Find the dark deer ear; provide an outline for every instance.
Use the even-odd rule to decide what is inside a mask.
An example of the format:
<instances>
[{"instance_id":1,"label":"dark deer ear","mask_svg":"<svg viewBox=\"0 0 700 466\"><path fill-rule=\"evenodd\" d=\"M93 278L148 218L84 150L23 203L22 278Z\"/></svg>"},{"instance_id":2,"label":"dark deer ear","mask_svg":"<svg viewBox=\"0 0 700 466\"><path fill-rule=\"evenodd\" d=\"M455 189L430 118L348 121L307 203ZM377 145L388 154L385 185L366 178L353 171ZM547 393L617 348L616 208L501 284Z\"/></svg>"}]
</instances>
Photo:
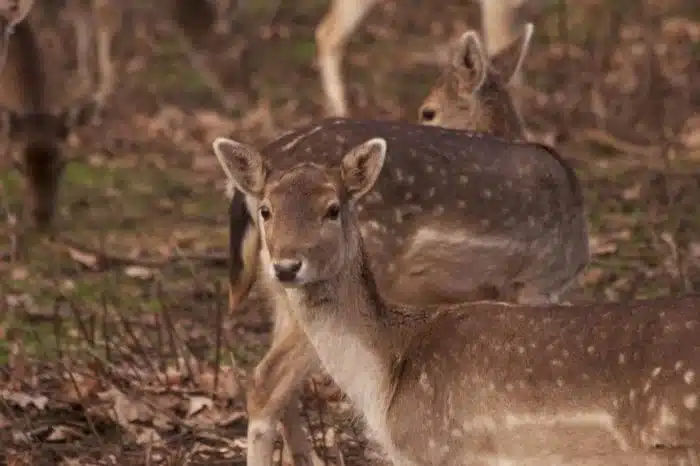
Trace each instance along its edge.
<instances>
[{"instance_id":1,"label":"dark deer ear","mask_svg":"<svg viewBox=\"0 0 700 466\"><path fill-rule=\"evenodd\" d=\"M524 25L523 33L510 44L495 55L490 60L491 66L499 75L506 84L509 84L517 74L521 71L528 53L534 30L534 26L531 22Z\"/></svg>"},{"instance_id":2,"label":"dark deer ear","mask_svg":"<svg viewBox=\"0 0 700 466\"><path fill-rule=\"evenodd\" d=\"M486 78L489 65L488 58L484 50L480 36L475 30L469 30L463 34L459 39L452 58L451 65L459 77L463 88L471 93L478 91L483 84Z\"/></svg>"}]
</instances>

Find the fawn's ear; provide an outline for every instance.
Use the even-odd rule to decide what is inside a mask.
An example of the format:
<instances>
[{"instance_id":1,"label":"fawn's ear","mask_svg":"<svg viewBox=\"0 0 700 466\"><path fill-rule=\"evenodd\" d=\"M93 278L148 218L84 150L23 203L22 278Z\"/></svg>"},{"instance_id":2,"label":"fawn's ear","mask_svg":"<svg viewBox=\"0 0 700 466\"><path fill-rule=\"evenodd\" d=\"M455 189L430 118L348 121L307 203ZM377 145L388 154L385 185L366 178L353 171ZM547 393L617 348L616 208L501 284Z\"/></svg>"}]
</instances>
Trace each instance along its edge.
<instances>
[{"instance_id":1,"label":"fawn's ear","mask_svg":"<svg viewBox=\"0 0 700 466\"><path fill-rule=\"evenodd\" d=\"M260 198L264 187L267 174L267 168L261 154L254 148L245 144L225 138L220 137L215 139L212 145L216 156L229 182L232 183L245 194L256 198Z\"/></svg>"},{"instance_id":2,"label":"fawn's ear","mask_svg":"<svg viewBox=\"0 0 700 466\"><path fill-rule=\"evenodd\" d=\"M483 84L486 78L489 65L488 58L484 50L480 36L478 32L473 30L469 30L463 34L459 39L451 61L451 65L456 72L462 82L462 86L469 88L470 92L475 92L479 90Z\"/></svg>"},{"instance_id":3,"label":"fawn's ear","mask_svg":"<svg viewBox=\"0 0 700 466\"><path fill-rule=\"evenodd\" d=\"M491 66L495 69L506 84L510 84L513 79L521 70L527 56L534 31L534 27L533 23L526 23L524 27L523 33L510 44L491 58Z\"/></svg>"},{"instance_id":4,"label":"fawn's ear","mask_svg":"<svg viewBox=\"0 0 700 466\"><path fill-rule=\"evenodd\" d=\"M352 200L357 200L372 189L380 173L384 163L387 149L387 142L382 138L373 138L357 146L347 153L343 158L341 166L341 175L344 185Z\"/></svg>"}]
</instances>

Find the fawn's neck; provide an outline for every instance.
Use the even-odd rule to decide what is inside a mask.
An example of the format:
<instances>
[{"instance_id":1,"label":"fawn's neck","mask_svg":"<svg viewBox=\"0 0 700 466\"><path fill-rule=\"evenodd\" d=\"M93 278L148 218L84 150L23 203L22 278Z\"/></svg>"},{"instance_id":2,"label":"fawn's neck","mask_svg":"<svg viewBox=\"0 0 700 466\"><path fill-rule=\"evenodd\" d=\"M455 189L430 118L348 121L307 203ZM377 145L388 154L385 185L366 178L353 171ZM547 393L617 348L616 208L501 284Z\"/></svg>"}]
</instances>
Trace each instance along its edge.
<instances>
[{"instance_id":1,"label":"fawn's neck","mask_svg":"<svg viewBox=\"0 0 700 466\"><path fill-rule=\"evenodd\" d=\"M307 334L327 372L364 415L368 425L379 438L385 437L386 412L390 402L392 365L397 355L395 333L398 329L392 328L393 314L380 295L359 237L355 250L349 252L349 263L339 275L329 280L314 283L298 288L287 289L286 293L296 317Z\"/></svg>"}]
</instances>

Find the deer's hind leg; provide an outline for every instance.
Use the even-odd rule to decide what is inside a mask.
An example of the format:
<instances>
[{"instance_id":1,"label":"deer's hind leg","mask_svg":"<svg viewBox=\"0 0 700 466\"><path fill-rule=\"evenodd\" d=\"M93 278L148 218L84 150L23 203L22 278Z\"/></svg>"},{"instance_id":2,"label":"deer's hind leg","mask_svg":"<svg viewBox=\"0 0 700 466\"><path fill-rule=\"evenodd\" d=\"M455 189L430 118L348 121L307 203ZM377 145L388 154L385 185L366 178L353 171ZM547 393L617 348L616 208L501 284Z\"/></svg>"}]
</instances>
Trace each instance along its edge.
<instances>
[{"instance_id":1,"label":"deer's hind leg","mask_svg":"<svg viewBox=\"0 0 700 466\"><path fill-rule=\"evenodd\" d=\"M93 0L93 17L96 30L95 32L97 64L100 77L94 97L99 106L102 107L114 90L116 83L115 67L112 54L112 46L114 38L122 25L123 6L119 4L119 0Z\"/></svg>"},{"instance_id":2,"label":"deer's hind leg","mask_svg":"<svg viewBox=\"0 0 700 466\"><path fill-rule=\"evenodd\" d=\"M299 397L302 381L318 363L314 350L304 333L290 316L278 312L271 347L254 371L247 390L247 405L249 420L247 462L248 466L271 466L277 423L281 421L286 445L296 466L319 466L324 463L319 459L302 427L299 405Z\"/></svg>"},{"instance_id":3,"label":"deer's hind leg","mask_svg":"<svg viewBox=\"0 0 700 466\"><path fill-rule=\"evenodd\" d=\"M328 113L333 116L345 116L347 112L347 106L344 82L341 67L346 43L366 15L379 0L332 0L330 8L317 27L315 32L319 66L323 89L325 94Z\"/></svg>"}]
</instances>

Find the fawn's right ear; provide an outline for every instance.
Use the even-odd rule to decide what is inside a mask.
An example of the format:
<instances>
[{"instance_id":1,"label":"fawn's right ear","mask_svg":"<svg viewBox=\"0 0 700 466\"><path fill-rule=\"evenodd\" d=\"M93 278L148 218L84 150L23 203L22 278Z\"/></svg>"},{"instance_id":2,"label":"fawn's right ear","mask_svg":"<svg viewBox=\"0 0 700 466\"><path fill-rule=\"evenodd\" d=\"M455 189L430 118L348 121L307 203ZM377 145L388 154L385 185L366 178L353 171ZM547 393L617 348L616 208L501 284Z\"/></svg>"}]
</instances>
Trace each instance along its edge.
<instances>
[{"instance_id":1,"label":"fawn's right ear","mask_svg":"<svg viewBox=\"0 0 700 466\"><path fill-rule=\"evenodd\" d=\"M359 145L354 148L344 156L341 165L341 176L345 186L352 200L357 200L372 189L380 173L384 163L387 149L387 144L384 138L373 138Z\"/></svg>"},{"instance_id":2,"label":"fawn's right ear","mask_svg":"<svg viewBox=\"0 0 700 466\"><path fill-rule=\"evenodd\" d=\"M469 87L472 93L480 89L486 78L489 65L488 57L485 52L478 32L474 30L469 30L463 34L459 39L451 62L451 65L463 82L464 87Z\"/></svg>"},{"instance_id":3,"label":"fawn's right ear","mask_svg":"<svg viewBox=\"0 0 700 466\"><path fill-rule=\"evenodd\" d=\"M513 79L521 70L525 61L534 32L534 27L533 23L526 23L522 34L504 49L490 59L491 65L499 74L506 84L510 83Z\"/></svg>"},{"instance_id":4,"label":"fawn's right ear","mask_svg":"<svg viewBox=\"0 0 700 466\"><path fill-rule=\"evenodd\" d=\"M259 198L262 194L267 174L267 168L261 155L257 150L252 147L242 143L222 137L217 137L212 144L216 156L228 180L236 185L244 194L249 195L255 198Z\"/></svg>"}]
</instances>

